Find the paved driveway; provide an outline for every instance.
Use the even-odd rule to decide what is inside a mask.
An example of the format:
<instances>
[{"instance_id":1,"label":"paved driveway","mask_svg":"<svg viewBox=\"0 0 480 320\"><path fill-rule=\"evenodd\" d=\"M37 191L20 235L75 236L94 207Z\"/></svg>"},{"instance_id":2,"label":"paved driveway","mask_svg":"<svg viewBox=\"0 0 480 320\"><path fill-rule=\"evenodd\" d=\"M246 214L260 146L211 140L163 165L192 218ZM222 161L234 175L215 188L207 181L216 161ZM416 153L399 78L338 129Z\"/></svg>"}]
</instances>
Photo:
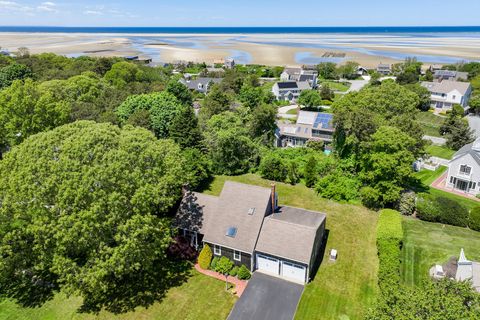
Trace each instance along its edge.
<instances>
[{"instance_id":1,"label":"paved driveway","mask_svg":"<svg viewBox=\"0 0 480 320\"><path fill-rule=\"evenodd\" d=\"M242 295L235 305L227 320L292 320L304 288L303 285L294 283L260 273L255 272Z\"/></svg>"}]
</instances>

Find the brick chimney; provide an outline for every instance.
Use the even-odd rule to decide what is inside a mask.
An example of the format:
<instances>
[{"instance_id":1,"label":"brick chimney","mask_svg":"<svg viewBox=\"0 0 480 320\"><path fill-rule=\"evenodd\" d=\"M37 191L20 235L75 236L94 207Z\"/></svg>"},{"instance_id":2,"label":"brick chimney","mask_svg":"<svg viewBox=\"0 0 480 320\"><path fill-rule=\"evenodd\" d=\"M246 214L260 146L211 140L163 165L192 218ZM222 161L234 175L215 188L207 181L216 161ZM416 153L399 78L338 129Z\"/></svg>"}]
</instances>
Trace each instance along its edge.
<instances>
[{"instance_id":1,"label":"brick chimney","mask_svg":"<svg viewBox=\"0 0 480 320\"><path fill-rule=\"evenodd\" d=\"M276 213L275 212L276 207L275 204L276 191L276 187L275 183L272 183L271 186L271 206L272 214Z\"/></svg>"}]
</instances>

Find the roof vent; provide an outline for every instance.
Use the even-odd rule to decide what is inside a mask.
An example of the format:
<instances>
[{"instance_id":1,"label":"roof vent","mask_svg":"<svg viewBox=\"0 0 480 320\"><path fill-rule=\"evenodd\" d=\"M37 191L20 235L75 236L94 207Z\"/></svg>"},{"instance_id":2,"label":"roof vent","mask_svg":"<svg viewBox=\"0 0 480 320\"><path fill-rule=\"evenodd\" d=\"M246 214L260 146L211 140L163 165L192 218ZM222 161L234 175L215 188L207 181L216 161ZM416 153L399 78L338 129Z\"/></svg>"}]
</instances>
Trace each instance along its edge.
<instances>
[{"instance_id":1,"label":"roof vent","mask_svg":"<svg viewBox=\"0 0 480 320\"><path fill-rule=\"evenodd\" d=\"M250 208L248 211L248 215L253 215L255 212L255 208Z\"/></svg>"},{"instance_id":2,"label":"roof vent","mask_svg":"<svg viewBox=\"0 0 480 320\"><path fill-rule=\"evenodd\" d=\"M226 236L233 238L235 238L237 232L237 228L235 227L230 227L227 229Z\"/></svg>"}]
</instances>

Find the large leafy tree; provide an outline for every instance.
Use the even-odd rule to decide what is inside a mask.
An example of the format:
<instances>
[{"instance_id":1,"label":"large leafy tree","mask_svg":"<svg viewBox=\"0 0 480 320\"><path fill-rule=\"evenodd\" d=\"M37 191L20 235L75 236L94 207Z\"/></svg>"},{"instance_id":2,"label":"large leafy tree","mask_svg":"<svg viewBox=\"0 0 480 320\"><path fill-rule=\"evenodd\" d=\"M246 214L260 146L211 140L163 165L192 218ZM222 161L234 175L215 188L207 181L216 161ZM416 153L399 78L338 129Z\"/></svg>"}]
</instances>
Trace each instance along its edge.
<instances>
[{"instance_id":1,"label":"large leafy tree","mask_svg":"<svg viewBox=\"0 0 480 320\"><path fill-rule=\"evenodd\" d=\"M378 130L372 137L372 141L367 143L366 150L362 164L361 178L368 185L362 189L362 196L364 203L370 206L383 206L392 204L399 199L401 191L411 182L412 176L412 164L415 159L414 152L416 141L398 128L386 126L382 126Z\"/></svg>"},{"instance_id":2,"label":"large leafy tree","mask_svg":"<svg viewBox=\"0 0 480 320\"><path fill-rule=\"evenodd\" d=\"M358 156L363 153L362 142L369 141L380 126L387 125L396 127L410 135L417 143L417 147L414 151L416 156L421 153L423 146L422 138L423 134L421 127L415 121L419 99L417 94L391 81L385 81L379 86L375 86L367 88L358 92L350 93L333 104L334 116L334 120L336 127L335 139L334 143L337 151L342 157L348 157L352 154Z\"/></svg>"},{"instance_id":3,"label":"large leafy tree","mask_svg":"<svg viewBox=\"0 0 480 320\"><path fill-rule=\"evenodd\" d=\"M174 78L169 81L166 88L166 91L170 93L176 97L180 102L186 105L191 106L193 102L193 98L192 94L188 88L183 84L178 81Z\"/></svg>"},{"instance_id":4,"label":"large leafy tree","mask_svg":"<svg viewBox=\"0 0 480 320\"><path fill-rule=\"evenodd\" d=\"M239 115L229 111L214 116L207 122L207 128L205 132L205 143L212 161L212 168L215 173L220 174L239 174L244 173L254 166L258 163L258 147L250 137L248 131Z\"/></svg>"},{"instance_id":5,"label":"large leafy tree","mask_svg":"<svg viewBox=\"0 0 480 320\"><path fill-rule=\"evenodd\" d=\"M79 121L31 137L10 151L0 163L0 283L3 293L26 305L40 304L56 290L83 296L83 310L98 311L102 308L115 312L121 312L132 309L139 304L147 305L162 296L175 274L171 269L165 252L171 241L170 224L167 213L179 198L184 180L183 161L179 147L169 140L158 140L147 130L130 126L121 129L110 124L98 124L87 121Z\"/></svg>"},{"instance_id":6,"label":"large leafy tree","mask_svg":"<svg viewBox=\"0 0 480 320\"><path fill-rule=\"evenodd\" d=\"M306 107L307 108L311 108L320 106L322 101L322 98L320 94L317 90L305 90L301 92L298 102L301 105Z\"/></svg>"},{"instance_id":7,"label":"large leafy tree","mask_svg":"<svg viewBox=\"0 0 480 320\"><path fill-rule=\"evenodd\" d=\"M140 110L145 110L149 111L150 117L150 127L159 138L165 138L169 136L169 129L175 116L180 112L182 105L177 99L177 98L170 93L164 91L164 92L148 94L133 95L128 97L118 108L116 112L121 122L125 123L131 116Z\"/></svg>"},{"instance_id":8,"label":"large leafy tree","mask_svg":"<svg viewBox=\"0 0 480 320\"><path fill-rule=\"evenodd\" d=\"M9 87L0 92L0 153L9 147L16 145L31 135L43 131L45 131L65 123L69 120L70 106L68 102L56 99L50 92L46 92L40 89L37 83L30 79L26 79L25 81L17 80Z\"/></svg>"},{"instance_id":9,"label":"large leafy tree","mask_svg":"<svg viewBox=\"0 0 480 320\"><path fill-rule=\"evenodd\" d=\"M0 89L10 86L14 80L20 80L34 76L30 68L22 64L15 63L4 67L0 69Z\"/></svg>"},{"instance_id":10,"label":"large leafy tree","mask_svg":"<svg viewBox=\"0 0 480 320\"><path fill-rule=\"evenodd\" d=\"M231 96L227 93L218 85L213 85L210 91L203 101L202 103L202 107L200 111L200 121L203 126L213 116L221 113L230 109L230 106L232 102Z\"/></svg>"}]
</instances>

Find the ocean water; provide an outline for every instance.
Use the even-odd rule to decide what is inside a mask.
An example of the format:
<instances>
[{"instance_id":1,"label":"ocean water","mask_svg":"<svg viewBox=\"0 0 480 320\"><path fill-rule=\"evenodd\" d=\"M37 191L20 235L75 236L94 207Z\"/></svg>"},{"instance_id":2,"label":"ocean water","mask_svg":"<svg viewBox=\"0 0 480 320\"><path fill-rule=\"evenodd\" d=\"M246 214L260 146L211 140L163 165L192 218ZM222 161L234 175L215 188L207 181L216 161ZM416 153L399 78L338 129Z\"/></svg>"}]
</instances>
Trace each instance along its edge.
<instances>
[{"instance_id":1,"label":"ocean water","mask_svg":"<svg viewBox=\"0 0 480 320\"><path fill-rule=\"evenodd\" d=\"M430 36L434 37L436 33L480 33L480 26L449 26L397 27L390 27L386 26L382 27L67 27L45 26L0 26L0 32L26 32L30 33L34 32L55 33L160 33L187 34L236 34L240 33L249 34L293 34L297 33L306 34L333 33L344 33L348 34L355 33L364 34L415 33L426 33L425 36Z\"/></svg>"}]
</instances>

